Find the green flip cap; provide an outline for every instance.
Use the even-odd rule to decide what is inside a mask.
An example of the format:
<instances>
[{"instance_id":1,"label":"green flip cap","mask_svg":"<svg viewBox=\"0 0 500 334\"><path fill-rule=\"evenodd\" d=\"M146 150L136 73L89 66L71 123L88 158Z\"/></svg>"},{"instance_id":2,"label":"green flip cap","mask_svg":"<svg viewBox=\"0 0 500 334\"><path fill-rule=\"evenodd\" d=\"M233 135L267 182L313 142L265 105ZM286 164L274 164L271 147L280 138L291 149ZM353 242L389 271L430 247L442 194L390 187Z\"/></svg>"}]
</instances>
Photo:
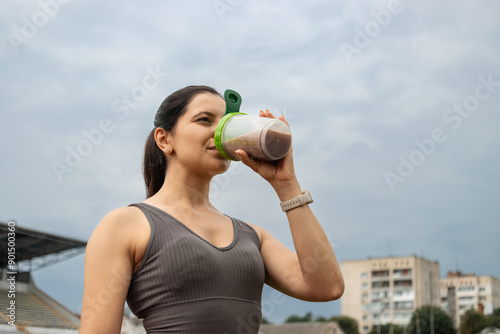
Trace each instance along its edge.
<instances>
[{"instance_id":1,"label":"green flip cap","mask_svg":"<svg viewBox=\"0 0 500 334\"><path fill-rule=\"evenodd\" d=\"M239 112L240 106L242 101L241 97L237 92L233 90L227 89L224 93L224 98L226 102L226 108L225 115L229 114L230 113L235 113Z\"/></svg>"}]
</instances>

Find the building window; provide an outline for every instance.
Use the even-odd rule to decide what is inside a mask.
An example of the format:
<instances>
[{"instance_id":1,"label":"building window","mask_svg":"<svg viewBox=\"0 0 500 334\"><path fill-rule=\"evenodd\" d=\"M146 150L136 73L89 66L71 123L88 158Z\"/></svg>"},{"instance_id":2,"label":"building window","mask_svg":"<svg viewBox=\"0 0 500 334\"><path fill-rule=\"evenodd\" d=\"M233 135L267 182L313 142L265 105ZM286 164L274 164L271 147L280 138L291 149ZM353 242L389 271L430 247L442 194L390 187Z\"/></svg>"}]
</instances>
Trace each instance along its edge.
<instances>
[{"instance_id":1,"label":"building window","mask_svg":"<svg viewBox=\"0 0 500 334\"><path fill-rule=\"evenodd\" d=\"M387 270L380 270L378 271L372 271L372 277L388 277L389 275L389 271Z\"/></svg>"},{"instance_id":2,"label":"building window","mask_svg":"<svg viewBox=\"0 0 500 334\"><path fill-rule=\"evenodd\" d=\"M368 294L367 293L363 293L362 295L362 299L363 301L367 299L368 298Z\"/></svg>"},{"instance_id":3,"label":"building window","mask_svg":"<svg viewBox=\"0 0 500 334\"><path fill-rule=\"evenodd\" d=\"M378 288L385 287L389 287L389 281L375 281L377 282L372 282L372 288Z\"/></svg>"},{"instance_id":4,"label":"building window","mask_svg":"<svg viewBox=\"0 0 500 334\"><path fill-rule=\"evenodd\" d=\"M362 287L363 289L367 289L368 287L368 283L364 282L366 283L362 283Z\"/></svg>"},{"instance_id":5,"label":"building window","mask_svg":"<svg viewBox=\"0 0 500 334\"><path fill-rule=\"evenodd\" d=\"M485 292L486 290L486 288L484 287L480 287L479 290L479 292Z\"/></svg>"},{"instance_id":6,"label":"building window","mask_svg":"<svg viewBox=\"0 0 500 334\"><path fill-rule=\"evenodd\" d=\"M474 301L475 297L474 299L474 296L460 296L459 299L459 301Z\"/></svg>"},{"instance_id":7,"label":"building window","mask_svg":"<svg viewBox=\"0 0 500 334\"><path fill-rule=\"evenodd\" d=\"M363 315L363 320L366 321L370 318L369 317L368 315Z\"/></svg>"},{"instance_id":8,"label":"building window","mask_svg":"<svg viewBox=\"0 0 500 334\"><path fill-rule=\"evenodd\" d=\"M475 291L475 286L460 286L458 289L458 291L462 292L469 291L467 292L474 291Z\"/></svg>"},{"instance_id":9,"label":"building window","mask_svg":"<svg viewBox=\"0 0 500 334\"><path fill-rule=\"evenodd\" d=\"M400 289L398 290L394 290L393 295L394 293L394 297L412 297L412 290L406 289Z\"/></svg>"},{"instance_id":10,"label":"building window","mask_svg":"<svg viewBox=\"0 0 500 334\"><path fill-rule=\"evenodd\" d=\"M369 331L369 327L365 325L364 327L363 325L363 330L364 332L368 332Z\"/></svg>"},{"instance_id":11,"label":"building window","mask_svg":"<svg viewBox=\"0 0 500 334\"><path fill-rule=\"evenodd\" d=\"M412 269L397 269L393 271L393 272L394 277L404 277L411 276L412 271L410 270Z\"/></svg>"},{"instance_id":12,"label":"building window","mask_svg":"<svg viewBox=\"0 0 500 334\"><path fill-rule=\"evenodd\" d=\"M394 303L394 308L397 309L404 309L413 308L413 301L397 301L395 302Z\"/></svg>"},{"instance_id":13,"label":"building window","mask_svg":"<svg viewBox=\"0 0 500 334\"><path fill-rule=\"evenodd\" d=\"M412 280L397 280L399 281L394 281L394 286L397 287L411 287L412 285Z\"/></svg>"},{"instance_id":14,"label":"building window","mask_svg":"<svg viewBox=\"0 0 500 334\"><path fill-rule=\"evenodd\" d=\"M366 279L368 276L368 272L362 272L361 274L361 278Z\"/></svg>"}]
</instances>

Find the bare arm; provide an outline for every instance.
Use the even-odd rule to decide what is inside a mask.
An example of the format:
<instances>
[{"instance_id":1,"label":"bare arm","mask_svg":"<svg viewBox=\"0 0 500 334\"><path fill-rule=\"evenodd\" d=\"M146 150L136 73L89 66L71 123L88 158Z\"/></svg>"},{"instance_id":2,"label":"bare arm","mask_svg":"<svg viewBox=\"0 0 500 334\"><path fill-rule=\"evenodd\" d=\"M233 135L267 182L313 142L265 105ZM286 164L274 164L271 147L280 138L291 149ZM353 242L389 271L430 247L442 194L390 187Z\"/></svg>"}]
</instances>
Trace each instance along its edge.
<instances>
[{"instance_id":1,"label":"bare arm","mask_svg":"<svg viewBox=\"0 0 500 334\"><path fill-rule=\"evenodd\" d=\"M120 333L121 329L125 301L134 267L136 266L138 245L143 244L145 239L150 238L137 208L119 208L106 215L94 231L88 243L85 256L85 278L80 333L103 334Z\"/></svg>"},{"instance_id":2,"label":"bare arm","mask_svg":"<svg viewBox=\"0 0 500 334\"><path fill-rule=\"evenodd\" d=\"M332 247L322 227L308 205L290 210L286 213L288 220L296 252L291 251L265 230L257 227L261 240L261 253L265 262L267 277L267 284L293 297L310 301L326 301L338 299L342 296L344 289L344 282L341 271ZM302 194L302 190L294 172L292 150L282 159L276 162L266 162L253 160L242 150L235 151L244 163L258 173L272 185L281 201L285 201ZM273 118L272 114L261 112L261 116ZM282 115L280 120L285 121Z\"/></svg>"},{"instance_id":3,"label":"bare arm","mask_svg":"<svg viewBox=\"0 0 500 334\"><path fill-rule=\"evenodd\" d=\"M268 232L262 232L262 253L266 266L268 276L267 283L280 291L297 298L310 301L326 301L338 299L342 296L344 289L344 281L335 255L331 245L324 231L309 206L305 205L291 210L286 213L290 227L296 253L288 249L277 240ZM299 184L290 184L291 189L277 190L280 200L284 201L293 198L302 193Z\"/></svg>"}]
</instances>

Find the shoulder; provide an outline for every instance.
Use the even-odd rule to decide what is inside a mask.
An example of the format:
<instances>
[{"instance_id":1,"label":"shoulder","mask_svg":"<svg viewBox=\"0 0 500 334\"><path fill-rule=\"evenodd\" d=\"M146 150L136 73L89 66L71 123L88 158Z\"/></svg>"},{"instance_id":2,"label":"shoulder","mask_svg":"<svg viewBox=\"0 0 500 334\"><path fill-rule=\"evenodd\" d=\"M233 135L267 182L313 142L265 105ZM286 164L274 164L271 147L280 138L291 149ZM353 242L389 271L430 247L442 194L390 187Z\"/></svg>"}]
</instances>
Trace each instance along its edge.
<instances>
[{"instance_id":1,"label":"shoulder","mask_svg":"<svg viewBox=\"0 0 500 334\"><path fill-rule=\"evenodd\" d=\"M258 237L261 244L266 237L267 236L271 234L267 231L267 230L260 226L252 223L244 222L242 222L254 230Z\"/></svg>"},{"instance_id":2,"label":"shoulder","mask_svg":"<svg viewBox=\"0 0 500 334\"><path fill-rule=\"evenodd\" d=\"M119 207L107 213L98 224L89 240L89 246L98 243L103 243L107 244L111 247L120 245L121 246L129 247L134 245L134 240L138 240L140 236L147 235L149 238L150 229L146 218L139 208L135 207Z\"/></svg>"}]
</instances>

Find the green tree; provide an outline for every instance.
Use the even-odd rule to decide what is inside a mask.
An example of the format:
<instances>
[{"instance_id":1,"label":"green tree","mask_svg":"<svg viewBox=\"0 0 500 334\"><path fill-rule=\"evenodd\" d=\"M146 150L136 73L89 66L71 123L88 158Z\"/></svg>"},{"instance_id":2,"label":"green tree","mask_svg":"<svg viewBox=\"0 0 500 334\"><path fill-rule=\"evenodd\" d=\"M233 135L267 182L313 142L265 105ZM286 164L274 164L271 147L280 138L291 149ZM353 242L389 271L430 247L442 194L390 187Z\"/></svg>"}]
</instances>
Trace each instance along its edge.
<instances>
[{"instance_id":1,"label":"green tree","mask_svg":"<svg viewBox=\"0 0 500 334\"><path fill-rule=\"evenodd\" d=\"M460 325L460 334L475 334L479 332L487 326L486 321L486 317L478 312L474 309L468 309L461 318Z\"/></svg>"},{"instance_id":2,"label":"green tree","mask_svg":"<svg viewBox=\"0 0 500 334\"><path fill-rule=\"evenodd\" d=\"M456 332L451 317L447 314L440 308L435 306L422 306L414 311L411 318L409 326L410 334L431 334L431 326L434 329L433 334L455 334Z\"/></svg>"},{"instance_id":3,"label":"green tree","mask_svg":"<svg viewBox=\"0 0 500 334\"><path fill-rule=\"evenodd\" d=\"M343 330L345 334L359 334L359 326L357 320L353 318L346 316L335 316L330 318L330 321L333 321L338 323L339 327Z\"/></svg>"},{"instance_id":4,"label":"green tree","mask_svg":"<svg viewBox=\"0 0 500 334\"><path fill-rule=\"evenodd\" d=\"M500 308L498 308L494 310L492 314L486 317L486 327L493 327L500 328Z\"/></svg>"},{"instance_id":5,"label":"green tree","mask_svg":"<svg viewBox=\"0 0 500 334\"><path fill-rule=\"evenodd\" d=\"M261 324L272 324L272 323L268 321L264 316L261 321Z\"/></svg>"},{"instance_id":6,"label":"green tree","mask_svg":"<svg viewBox=\"0 0 500 334\"><path fill-rule=\"evenodd\" d=\"M301 317L297 315L292 315L288 317L285 321L285 323L305 322L311 322L312 320L312 314L311 312L307 312L305 316Z\"/></svg>"},{"instance_id":7,"label":"green tree","mask_svg":"<svg viewBox=\"0 0 500 334\"><path fill-rule=\"evenodd\" d=\"M378 325L374 325L369 333L370 334L401 334L405 333L404 328L404 327L398 325L390 324L382 324L384 325L380 325L380 330L378 329ZM391 325L392 327L392 333L391 330Z\"/></svg>"}]
</instances>

